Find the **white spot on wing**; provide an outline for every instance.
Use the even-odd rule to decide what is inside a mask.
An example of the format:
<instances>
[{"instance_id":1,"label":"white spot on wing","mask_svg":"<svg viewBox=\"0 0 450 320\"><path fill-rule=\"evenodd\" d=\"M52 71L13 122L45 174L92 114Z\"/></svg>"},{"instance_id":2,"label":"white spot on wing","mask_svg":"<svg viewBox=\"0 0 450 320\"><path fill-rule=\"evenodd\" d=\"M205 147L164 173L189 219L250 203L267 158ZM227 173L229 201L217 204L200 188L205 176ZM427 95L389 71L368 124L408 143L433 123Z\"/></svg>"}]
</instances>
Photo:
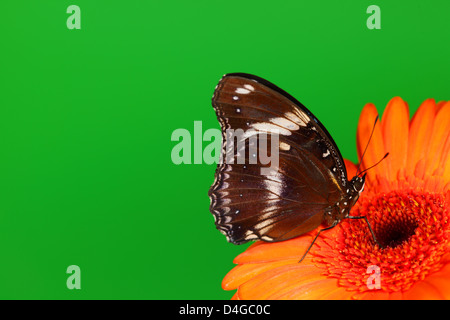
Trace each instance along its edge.
<instances>
[{"instance_id":1,"label":"white spot on wing","mask_svg":"<svg viewBox=\"0 0 450 320\"><path fill-rule=\"evenodd\" d=\"M238 88L234 91L237 93L242 94L246 94L250 93L250 90L243 88Z\"/></svg>"},{"instance_id":2,"label":"white spot on wing","mask_svg":"<svg viewBox=\"0 0 450 320\"><path fill-rule=\"evenodd\" d=\"M288 112L284 114L285 117L301 126L305 127L309 121L304 116L303 118L303 114L300 116L291 112Z\"/></svg>"},{"instance_id":3,"label":"white spot on wing","mask_svg":"<svg viewBox=\"0 0 450 320\"><path fill-rule=\"evenodd\" d=\"M260 230L258 229L262 229L271 224L274 222L273 219L269 219L265 220L255 225L255 229Z\"/></svg>"},{"instance_id":4,"label":"white spot on wing","mask_svg":"<svg viewBox=\"0 0 450 320\"><path fill-rule=\"evenodd\" d=\"M292 134L290 130L281 127L275 124L266 122L261 122L257 123L253 123L250 128L254 128L254 129L259 131L266 132L276 133L288 136Z\"/></svg>"},{"instance_id":5,"label":"white spot on wing","mask_svg":"<svg viewBox=\"0 0 450 320\"><path fill-rule=\"evenodd\" d=\"M247 231L245 234L245 240L253 240L258 238L257 235L256 235L252 232L254 231L248 230Z\"/></svg>"},{"instance_id":6,"label":"white spot on wing","mask_svg":"<svg viewBox=\"0 0 450 320\"><path fill-rule=\"evenodd\" d=\"M247 89L251 91L254 91L255 90L253 86L249 84L244 84L244 87Z\"/></svg>"},{"instance_id":7,"label":"white spot on wing","mask_svg":"<svg viewBox=\"0 0 450 320\"><path fill-rule=\"evenodd\" d=\"M278 118L271 118L269 121L273 123L277 124L285 128L292 130L298 130L299 128L299 126L295 123L285 118L281 117L276 117Z\"/></svg>"},{"instance_id":8,"label":"white spot on wing","mask_svg":"<svg viewBox=\"0 0 450 320\"><path fill-rule=\"evenodd\" d=\"M291 147L290 145L284 142L280 142L280 147L279 145L280 150L287 151L289 151Z\"/></svg>"},{"instance_id":9,"label":"white spot on wing","mask_svg":"<svg viewBox=\"0 0 450 320\"><path fill-rule=\"evenodd\" d=\"M281 196L280 195L282 194L284 187L284 175L282 174L278 171L274 171L274 175L271 175L271 179L282 183L276 183L268 179L262 180L263 184L265 185L265 189L268 190L275 195ZM264 215L260 218L264 219Z\"/></svg>"}]
</instances>

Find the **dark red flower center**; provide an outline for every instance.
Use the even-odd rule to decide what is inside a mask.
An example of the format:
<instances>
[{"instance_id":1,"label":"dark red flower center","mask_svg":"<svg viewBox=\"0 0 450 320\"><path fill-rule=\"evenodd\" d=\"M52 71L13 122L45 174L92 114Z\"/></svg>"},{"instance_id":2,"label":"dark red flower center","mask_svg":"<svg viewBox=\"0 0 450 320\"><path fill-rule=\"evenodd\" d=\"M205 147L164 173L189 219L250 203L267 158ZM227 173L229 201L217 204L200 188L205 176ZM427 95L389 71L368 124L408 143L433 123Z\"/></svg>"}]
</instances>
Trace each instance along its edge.
<instances>
[{"instance_id":1,"label":"dark red flower center","mask_svg":"<svg viewBox=\"0 0 450 320\"><path fill-rule=\"evenodd\" d=\"M396 203L400 205L392 205L392 202L386 203L384 197L382 199L378 199L384 202L381 206L379 202L376 210L381 210L381 212L371 212L371 217L374 222L374 232L378 241L383 248L394 248L408 241L411 237L415 235L415 232L418 226L418 219L420 219L407 205L403 206L401 201Z\"/></svg>"},{"instance_id":2,"label":"dark red flower center","mask_svg":"<svg viewBox=\"0 0 450 320\"><path fill-rule=\"evenodd\" d=\"M334 240L324 239L328 249L323 244L315 251L316 261L319 265L325 266L330 276L339 278L341 284L359 291L368 290L366 282L368 277L367 268L374 265L380 268L382 288L390 292L409 289L417 280L423 279L427 275L442 268L441 257L449 251L450 237L450 225L448 207L444 195L424 192L400 190L382 194L373 194L369 193L361 197L350 214L366 216L371 224L378 242L383 248L375 244L366 223L362 220L345 220L340 224ZM332 260L325 252L329 252L330 246L339 252Z\"/></svg>"},{"instance_id":3,"label":"dark red flower center","mask_svg":"<svg viewBox=\"0 0 450 320\"><path fill-rule=\"evenodd\" d=\"M377 239L383 248L394 248L409 240L410 237L414 235L417 227L417 223L408 219L400 219L399 221L395 221L385 226L379 226L375 232Z\"/></svg>"}]
</instances>

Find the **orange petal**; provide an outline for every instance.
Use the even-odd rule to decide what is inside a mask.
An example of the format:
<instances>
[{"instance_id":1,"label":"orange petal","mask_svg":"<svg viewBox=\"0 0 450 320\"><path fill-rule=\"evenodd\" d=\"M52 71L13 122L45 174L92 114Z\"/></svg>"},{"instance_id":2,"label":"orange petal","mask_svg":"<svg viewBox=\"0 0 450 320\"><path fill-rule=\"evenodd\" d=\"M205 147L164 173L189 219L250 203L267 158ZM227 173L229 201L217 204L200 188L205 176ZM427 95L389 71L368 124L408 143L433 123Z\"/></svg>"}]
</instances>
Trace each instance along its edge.
<instances>
[{"instance_id":1,"label":"orange petal","mask_svg":"<svg viewBox=\"0 0 450 320\"><path fill-rule=\"evenodd\" d=\"M316 278L308 279L300 286L294 281L291 286L287 286L282 290L275 295L270 296L272 299L289 300L314 300L325 299L324 296L338 288L336 279L327 279L323 277L319 276ZM341 297L334 297L337 299L348 299L350 295L348 294Z\"/></svg>"},{"instance_id":2,"label":"orange petal","mask_svg":"<svg viewBox=\"0 0 450 320\"><path fill-rule=\"evenodd\" d=\"M233 262L236 264L269 262L278 260L295 259L300 259L309 245L311 244L312 236L308 233L304 235L290 240L272 243L262 242L257 242L257 244L251 246L245 251L236 257ZM308 254L306 258L308 258Z\"/></svg>"},{"instance_id":3,"label":"orange petal","mask_svg":"<svg viewBox=\"0 0 450 320\"><path fill-rule=\"evenodd\" d=\"M349 160L345 159L344 160L345 165L347 172L347 177L350 179L356 175L357 167L354 163Z\"/></svg>"},{"instance_id":4,"label":"orange petal","mask_svg":"<svg viewBox=\"0 0 450 320\"><path fill-rule=\"evenodd\" d=\"M370 103L365 105L361 113L357 130L357 144L358 154L360 161L366 147L367 146L367 149L361 166L363 170L374 164L381 159L385 154L384 142L383 141L381 126L378 124L374 127L375 120L378 115L376 108L373 104ZM368 171L367 175L369 181L376 182L376 175L385 176L386 172L386 165L383 160L379 165ZM367 145L372 131L373 130L372 140L368 146Z\"/></svg>"},{"instance_id":5,"label":"orange petal","mask_svg":"<svg viewBox=\"0 0 450 320\"><path fill-rule=\"evenodd\" d=\"M406 170L408 175L413 174L418 161L426 157L435 118L435 103L434 99L427 99L422 104L414 115L410 125L409 135L407 163Z\"/></svg>"},{"instance_id":6,"label":"orange petal","mask_svg":"<svg viewBox=\"0 0 450 320\"><path fill-rule=\"evenodd\" d=\"M248 264L242 264L235 267L225 276L222 282L222 288L225 290L232 290L237 288L242 284L260 274L283 265L292 264L298 263L298 258L293 260L280 260L275 262Z\"/></svg>"},{"instance_id":7,"label":"orange petal","mask_svg":"<svg viewBox=\"0 0 450 320\"><path fill-rule=\"evenodd\" d=\"M443 178L444 184L449 183L450 181L450 159L449 154L450 156L450 151L448 150L450 147L447 147L447 155L445 156L443 156L443 167L444 169L443 174ZM450 139L450 134L447 139L447 146L449 145Z\"/></svg>"},{"instance_id":8,"label":"orange petal","mask_svg":"<svg viewBox=\"0 0 450 320\"><path fill-rule=\"evenodd\" d=\"M250 299L255 300L280 298L280 294L289 292L291 290L302 287L303 285L312 281L316 281L321 279L325 279L325 277L321 275L322 270L312 265L304 264L299 264L282 266L263 273L257 276L240 286L239 293L241 299Z\"/></svg>"},{"instance_id":9,"label":"orange petal","mask_svg":"<svg viewBox=\"0 0 450 320\"><path fill-rule=\"evenodd\" d=\"M389 295L389 300L403 300L403 292L399 291L397 292L391 292Z\"/></svg>"},{"instance_id":10,"label":"orange petal","mask_svg":"<svg viewBox=\"0 0 450 320\"><path fill-rule=\"evenodd\" d=\"M439 176L443 178L443 180L444 184L450 181L450 131L448 134L442 150L441 155L440 161L438 167L435 171L434 174Z\"/></svg>"},{"instance_id":11,"label":"orange petal","mask_svg":"<svg viewBox=\"0 0 450 320\"><path fill-rule=\"evenodd\" d=\"M417 162L414 172L414 175L418 178L422 180L424 179L425 175L426 164L426 160L424 159L422 159Z\"/></svg>"},{"instance_id":12,"label":"orange petal","mask_svg":"<svg viewBox=\"0 0 450 320\"><path fill-rule=\"evenodd\" d=\"M409 300L435 300L439 299L440 300L444 298L445 297L441 294L439 289L432 284L429 283L425 281L421 281L416 284L408 291L404 293L404 299Z\"/></svg>"},{"instance_id":13,"label":"orange petal","mask_svg":"<svg viewBox=\"0 0 450 320\"><path fill-rule=\"evenodd\" d=\"M442 101L438 102L436 107L436 111L438 111L449 101Z\"/></svg>"},{"instance_id":14,"label":"orange petal","mask_svg":"<svg viewBox=\"0 0 450 320\"><path fill-rule=\"evenodd\" d=\"M450 132L450 102L446 102L440 109L437 113L434 124L429 146L426 167L426 175L432 175L437 168L440 162L447 138Z\"/></svg>"},{"instance_id":15,"label":"orange petal","mask_svg":"<svg viewBox=\"0 0 450 320\"><path fill-rule=\"evenodd\" d=\"M433 274L427 278L424 280L437 291L439 292L443 299L449 300L450 298L450 264L447 264L445 267L438 272Z\"/></svg>"},{"instance_id":16,"label":"orange petal","mask_svg":"<svg viewBox=\"0 0 450 320\"><path fill-rule=\"evenodd\" d=\"M353 292L347 290L343 287L340 287L340 286L330 290L322 296L321 295L320 299L331 300L347 300L352 298Z\"/></svg>"},{"instance_id":17,"label":"orange petal","mask_svg":"<svg viewBox=\"0 0 450 320\"><path fill-rule=\"evenodd\" d=\"M404 168L406 165L409 130L409 110L407 105L400 97L396 97L390 100L383 114L381 125L383 133L385 151L390 153L386 161L387 169L387 174L388 180L394 180L397 178L397 174L400 168Z\"/></svg>"},{"instance_id":18,"label":"orange petal","mask_svg":"<svg viewBox=\"0 0 450 320\"><path fill-rule=\"evenodd\" d=\"M385 300L389 299L389 293L382 290L374 290L372 291L368 291L354 295L353 298L359 300Z\"/></svg>"}]
</instances>

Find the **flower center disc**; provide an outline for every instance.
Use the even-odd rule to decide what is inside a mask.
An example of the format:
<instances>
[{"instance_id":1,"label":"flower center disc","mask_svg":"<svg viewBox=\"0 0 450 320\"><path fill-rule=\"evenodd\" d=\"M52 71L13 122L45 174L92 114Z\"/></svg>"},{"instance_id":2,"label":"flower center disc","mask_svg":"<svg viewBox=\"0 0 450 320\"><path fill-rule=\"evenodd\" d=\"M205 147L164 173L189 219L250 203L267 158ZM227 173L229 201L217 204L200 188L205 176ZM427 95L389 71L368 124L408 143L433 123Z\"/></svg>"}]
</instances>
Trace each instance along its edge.
<instances>
[{"instance_id":1,"label":"flower center disc","mask_svg":"<svg viewBox=\"0 0 450 320\"><path fill-rule=\"evenodd\" d=\"M323 245L314 253L316 262L327 268L330 276L339 278L340 283L358 291L367 290L366 282L368 277L367 270L370 265L375 265L380 268L382 289L389 291L407 290L419 279L423 279L426 275L442 268L441 258L448 250L450 239L450 227L446 200L443 194L401 190L387 193L374 195L368 194L360 199L353 209L351 214L355 216L366 216L371 224L378 241L384 248L379 248L373 240L366 223L361 220L344 220L334 235L329 235L335 240L327 239L323 240L329 247ZM330 257L329 248L337 251L336 256Z\"/></svg>"},{"instance_id":2,"label":"flower center disc","mask_svg":"<svg viewBox=\"0 0 450 320\"><path fill-rule=\"evenodd\" d=\"M375 232L378 242L385 248L389 247L394 248L406 241L408 241L410 237L414 235L417 227L417 223L413 221L397 221L389 225L379 227Z\"/></svg>"},{"instance_id":3,"label":"flower center disc","mask_svg":"<svg viewBox=\"0 0 450 320\"><path fill-rule=\"evenodd\" d=\"M414 235L419 221L421 221L421 216L425 212L424 208L419 208L419 203L413 199L415 197L406 197L407 203L410 205L406 205L404 199L396 194L385 197L385 196L374 200L366 214L370 215L370 216L374 222L374 232L378 241L382 246L384 248L394 248L406 242Z\"/></svg>"}]
</instances>

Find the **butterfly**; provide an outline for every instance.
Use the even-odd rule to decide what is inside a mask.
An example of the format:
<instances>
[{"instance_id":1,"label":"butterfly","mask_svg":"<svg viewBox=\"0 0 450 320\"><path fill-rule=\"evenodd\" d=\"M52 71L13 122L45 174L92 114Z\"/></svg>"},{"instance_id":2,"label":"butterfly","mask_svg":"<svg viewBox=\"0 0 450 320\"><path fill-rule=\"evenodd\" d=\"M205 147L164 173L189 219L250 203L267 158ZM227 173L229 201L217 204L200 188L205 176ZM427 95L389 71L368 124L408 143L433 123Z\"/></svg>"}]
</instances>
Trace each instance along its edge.
<instances>
[{"instance_id":1,"label":"butterfly","mask_svg":"<svg viewBox=\"0 0 450 320\"><path fill-rule=\"evenodd\" d=\"M327 130L315 116L303 105L288 93L266 80L251 74L239 73L225 74L217 85L212 98L212 103L222 130L222 141L221 160L216 169L214 182L209 190L210 210L214 216L217 229L222 232L230 243L241 244L253 240L272 242L284 241L301 235L316 229L323 224L325 228L319 231L302 259L309 250L321 232L332 228L344 219L365 219L375 242L379 245L369 222L365 216L351 216L350 211L357 201L365 186L365 175L358 174L349 181L343 158L335 142ZM263 174L261 169L268 168L268 162L254 157L262 151L272 156L277 155L276 167ZM235 136L228 134L239 130L245 134ZM262 149L268 149L269 144L271 152Z\"/></svg>"}]
</instances>

